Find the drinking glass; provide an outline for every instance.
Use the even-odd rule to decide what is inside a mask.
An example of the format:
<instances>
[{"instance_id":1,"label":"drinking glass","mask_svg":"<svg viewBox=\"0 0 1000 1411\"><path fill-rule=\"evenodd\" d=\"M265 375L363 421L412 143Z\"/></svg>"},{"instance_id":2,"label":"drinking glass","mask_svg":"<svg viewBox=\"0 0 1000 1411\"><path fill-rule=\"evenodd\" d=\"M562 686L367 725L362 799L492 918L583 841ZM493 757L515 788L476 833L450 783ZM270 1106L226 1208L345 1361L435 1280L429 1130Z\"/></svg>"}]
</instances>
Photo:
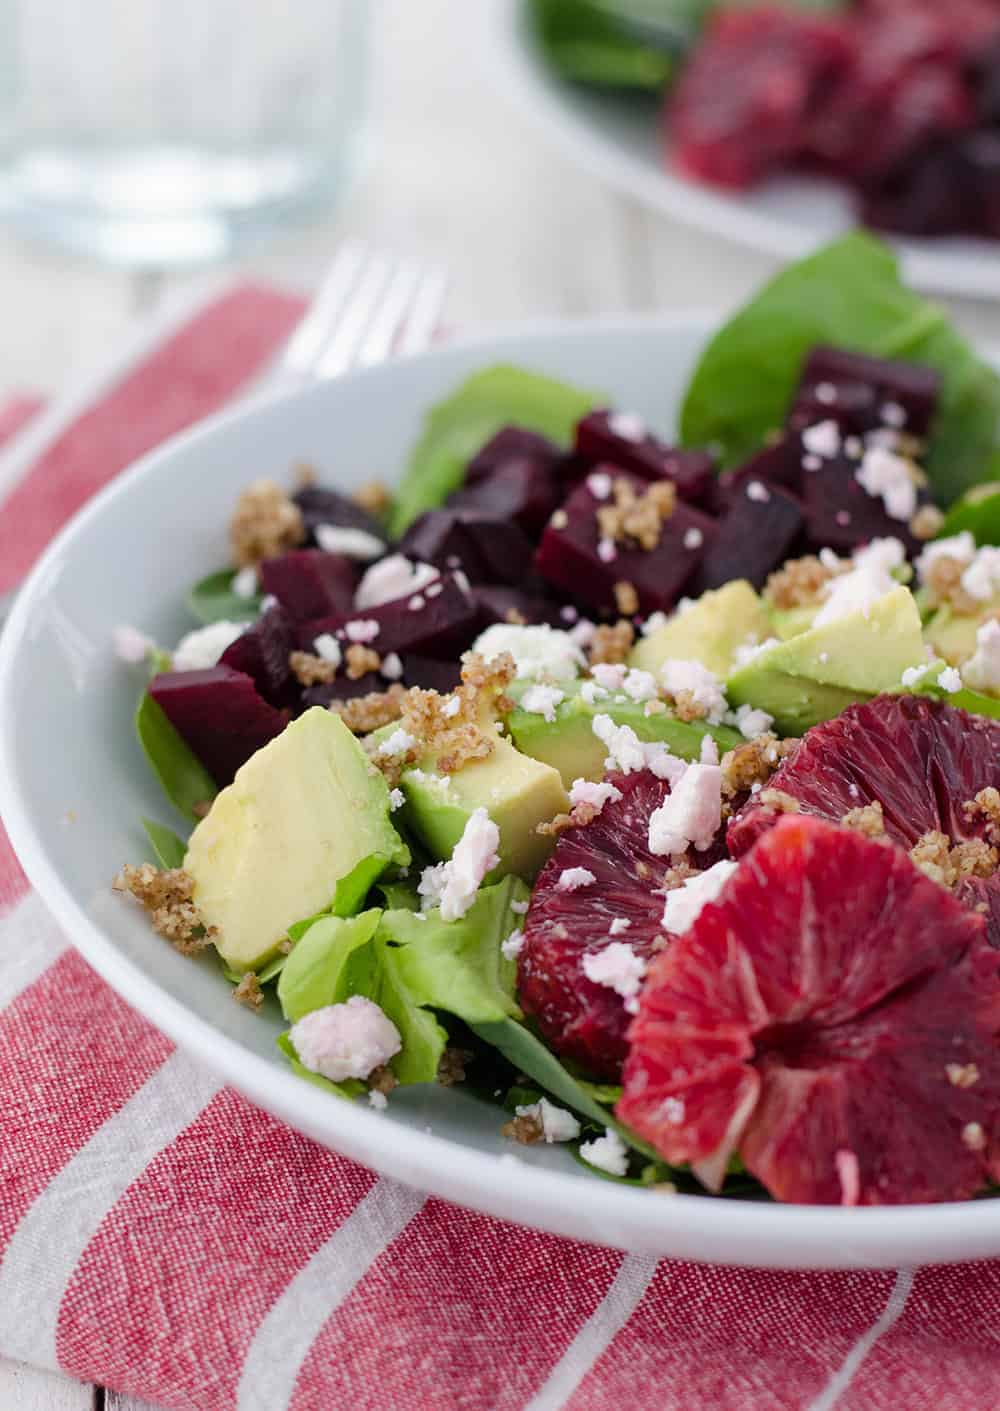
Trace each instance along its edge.
<instances>
[{"instance_id":1,"label":"drinking glass","mask_svg":"<svg viewBox=\"0 0 1000 1411\"><path fill-rule=\"evenodd\" d=\"M362 144L368 32L365 0L0 0L0 216L22 232L132 267L173 267L222 257L339 196L357 165Z\"/></svg>"}]
</instances>

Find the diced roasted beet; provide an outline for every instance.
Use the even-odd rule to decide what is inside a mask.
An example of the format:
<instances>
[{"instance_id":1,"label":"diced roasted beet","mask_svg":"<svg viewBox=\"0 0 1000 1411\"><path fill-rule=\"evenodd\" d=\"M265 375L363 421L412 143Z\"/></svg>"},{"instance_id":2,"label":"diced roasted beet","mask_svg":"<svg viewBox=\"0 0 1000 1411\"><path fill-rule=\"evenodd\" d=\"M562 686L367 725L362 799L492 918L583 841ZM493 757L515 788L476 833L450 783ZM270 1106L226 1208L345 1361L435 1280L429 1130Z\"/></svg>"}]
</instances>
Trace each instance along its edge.
<instances>
[{"instance_id":1,"label":"diced roasted beet","mask_svg":"<svg viewBox=\"0 0 1000 1411\"><path fill-rule=\"evenodd\" d=\"M674 483L681 498L698 505L709 505L716 475L712 455L703 451L685 450L668 446L657 439L634 416L599 409L587 415L576 425L575 450L580 461L591 467L602 464L631 471L647 479L667 479Z\"/></svg>"},{"instance_id":2,"label":"diced roasted beet","mask_svg":"<svg viewBox=\"0 0 1000 1411\"><path fill-rule=\"evenodd\" d=\"M448 509L426 511L410 527L399 544L399 551L409 558L432 564L444 570L460 568L472 583L499 582L521 584L532 575L532 543L516 523L474 509Z\"/></svg>"},{"instance_id":3,"label":"diced roasted beet","mask_svg":"<svg viewBox=\"0 0 1000 1411\"><path fill-rule=\"evenodd\" d=\"M573 625L569 617L576 619L572 609L568 610L551 598L526 593L506 585L481 585L472 589L479 613L479 626L481 630L496 623L521 621L534 625L545 623L562 628Z\"/></svg>"},{"instance_id":4,"label":"diced roasted beet","mask_svg":"<svg viewBox=\"0 0 1000 1411\"><path fill-rule=\"evenodd\" d=\"M472 511L506 521L512 521L528 534L537 536L562 497L562 488L550 466L540 464L537 460L525 457L507 461L497 466L487 475L482 475L475 483L452 494L447 501L447 508L460 511Z\"/></svg>"},{"instance_id":5,"label":"diced roasted beet","mask_svg":"<svg viewBox=\"0 0 1000 1411\"><path fill-rule=\"evenodd\" d=\"M1000 130L971 133L962 141L960 153L968 188L969 202L975 214L972 228L991 238L1000 238ZM998 58L997 85L997 126L1000 127L1000 58Z\"/></svg>"},{"instance_id":6,"label":"diced roasted beet","mask_svg":"<svg viewBox=\"0 0 1000 1411\"><path fill-rule=\"evenodd\" d=\"M957 141L937 142L910 156L892 171L885 174L862 195L862 210L865 223L874 228L924 237L939 237L982 228L974 187Z\"/></svg>"},{"instance_id":7,"label":"diced roasted beet","mask_svg":"<svg viewBox=\"0 0 1000 1411\"><path fill-rule=\"evenodd\" d=\"M187 745L221 787L230 783L237 769L255 752L283 730L289 719L289 711L276 709L259 694L251 677L228 666L219 665L205 670L162 673L152 679L148 691Z\"/></svg>"},{"instance_id":8,"label":"diced roasted beet","mask_svg":"<svg viewBox=\"0 0 1000 1411\"><path fill-rule=\"evenodd\" d=\"M814 549L829 547L846 554L856 547L876 537L896 537L903 543L909 557L919 552L920 544L910 532L907 523L889 516L881 498L870 495L856 479L859 462L840 457L823 462L822 469L803 475L803 500L808 542ZM918 503L927 503L926 492L919 492Z\"/></svg>"},{"instance_id":9,"label":"diced roasted beet","mask_svg":"<svg viewBox=\"0 0 1000 1411\"><path fill-rule=\"evenodd\" d=\"M333 700L350 700L386 690L389 683L377 673L369 672L353 680L342 670L333 682L316 684L301 691L301 700L304 708L315 706L329 706Z\"/></svg>"},{"instance_id":10,"label":"diced roasted beet","mask_svg":"<svg viewBox=\"0 0 1000 1411\"><path fill-rule=\"evenodd\" d=\"M343 555L327 553L315 548L292 550L279 557L265 560L260 564L259 573L264 592L275 597L294 622L351 610L357 573L353 562Z\"/></svg>"},{"instance_id":11,"label":"diced roasted beet","mask_svg":"<svg viewBox=\"0 0 1000 1411\"><path fill-rule=\"evenodd\" d=\"M386 531L376 518L350 498L330 489L317 486L307 486L294 493L292 498L302 512L303 520L310 543L315 543L315 532L318 526L325 524L362 530L384 541L386 537Z\"/></svg>"},{"instance_id":12,"label":"diced roasted beet","mask_svg":"<svg viewBox=\"0 0 1000 1411\"><path fill-rule=\"evenodd\" d=\"M802 506L796 497L777 486L751 479L732 498L728 509L719 523L717 533L687 591L694 597L707 590L717 588L734 579L747 579L757 588L762 587L768 575L786 559L804 524Z\"/></svg>"},{"instance_id":13,"label":"diced roasted beet","mask_svg":"<svg viewBox=\"0 0 1000 1411\"><path fill-rule=\"evenodd\" d=\"M402 681L407 686L415 686L444 693L450 691L461 682L461 662L458 654L442 659L411 653L404 653L402 657L403 672Z\"/></svg>"},{"instance_id":14,"label":"diced roasted beet","mask_svg":"<svg viewBox=\"0 0 1000 1411\"><path fill-rule=\"evenodd\" d=\"M289 656L295 645L292 625L280 606L274 606L267 611L227 648L220 659L220 664L249 675L265 700L276 706L288 706L292 704L297 693L289 666Z\"/></svg>"},{"instance_id":15,"label":"diced roasted beet","mask_svg":"<svg viewBox=\"0 0 1000 1411\"><path fill-rule=\"evenodd\" d=\"M557 588L601 611L619 611L614 586L624 583L632 585L638 597L638 612L645 613L671 608L713 543L718 528L714 520L678 499L674 512L662 523L658 545L647 551L634 544L615 544L601 539L595 512L601 504L585 482L575 490L545 530L535 561L540 574ZM636 476L626 475L638 495L647 490L647 484Z\"/></svg>"},{"instance_id":16,"label":"diced roasted beet","mask_svg":"<svg viewBox=\"0 0 1000 1411\"><path fill-rule=\"evenodd\" d=\"M739 495L749 482L756 480L768 486L781 488L797 494L801 487L803 453L800 436L786 432L773 444L762 449L743 465L725 473L718 478L717 489L720 507L724 507L735 497Z\"/></svg>"},{"instance_id":17,"label":"diced roasted beet","mask_svg":"<svg viewBox=\"0 0 1000 1411\"><path fill-rule=\"evenodd\" d=\"M547 438L533 431L517 426L508 426L503 428L492 437L471 460L466 469L464 485L473 486L483 479L489 479L495 471L512 461L528 459L544 470L552 471L562 456L560 449Z\"/></svg>"},{"instance_id":18,"label":"diced roasted beet","mask_svg":"<svg viewBox=\"0 0 1000 1411\"><path fill-rule=\"evenodd\" d=\"M351 614L335 615L301 624L297 628L299 645L306 650L311 650L317 637L327 633L335 635L345 648L351 644L345 626L352 621L376 622L379 629L366 643L382 656L392 652L400 654L413 650L422 655L441 658L465 649L474 637L477 627L477 608L471 593L455 574L445 574L440 580L415 594Z\"/></svg>"},{"instance_id":19,"label":"diced roasted beet","mask_svg":"<svg viewBox=\"0 0 1000 1411\"><path fill-rule=\"evenodd\" d=\"M514 523L492 515L466 510L460 512L483 567L482 573L476 577L479 582L507 583L518 586L526 586L534 581L534 542Z\"/></svg>"},{"instance_id":20,"label":"diced roasted beet","mask_svg":"<svg viewBox=\"0 0 1000 1411\"><path fill-rule=\"evenodd\" d=\"M805 363L788 418L788 426L796 431L824 420L833 419L845 433L859 434L882 425L896 425L894 420L886 418L885 407L901 408L906 417L900 429L920 437L926 436L934 418L942 379L936 370L919 364L879 359L842 349L817 345L810 353Z\"/></svg>"}]
</instances>

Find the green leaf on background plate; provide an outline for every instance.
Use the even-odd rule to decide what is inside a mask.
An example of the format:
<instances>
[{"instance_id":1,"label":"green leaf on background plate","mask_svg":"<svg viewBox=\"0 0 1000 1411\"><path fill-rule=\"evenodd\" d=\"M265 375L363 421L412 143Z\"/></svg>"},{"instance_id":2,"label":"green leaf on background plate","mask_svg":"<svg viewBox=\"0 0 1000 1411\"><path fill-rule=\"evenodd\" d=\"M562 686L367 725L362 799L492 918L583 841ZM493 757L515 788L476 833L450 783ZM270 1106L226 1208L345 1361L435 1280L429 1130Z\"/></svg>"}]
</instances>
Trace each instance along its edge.
<instances>
[{"instance_id":1,"label":"green leaf on background plate","mask_svg":"<svg viewBox=\"0 0 1000 1411\"><path fill-rule=\"evenodd\" d=\"M531 0L529 12L536 39L551 64L564 78L603 87L658 92L672 80L676 69L680 36L675 32L652 43L643 26L641 30L613 11L611 6L586 0Z\"/></svg>"},{"instance_id":2,"label":"green leaf on background plate","mask_svg":"<svg viewBox=\"0 0 1000 1411\"><path fill-rule=\"evenodd\" d=\"M194 617L205 626L224 620L236 622L251 621L259 615L262 598L260 594L248 599L236 595L232 590L232 583L237 571L231 569L225 569L202 578L188 593L187 604Z\"/></svg>"},{"instance_id":3,"label":"green leaf on background plate","mask_svg":"<svg viewBox=\"0 0 1000 1411\"><path fill-rule=\"evenodd\" d=\"M135 729L144 753L168 800L187 818L196 822L199 816L195 806L210 802L218 791L216 783L188 747L153 698L146 691L141 698L135 717Z\"/></svg>"},{"instance_id":4,"label":"green leaf on background plate","mask_svg":"<svg viewBox=\"0 0 1000 1411\"><path fill-rule=\"evenodd\" d=\"M390 522L390 534L398 537L421 512L441 505L448 495L462 484L467 463L497 431L511 423L547 436L561 445L568 446L576 423L601 400L598 396L529 370L498 364L471 375L449 397L430 409L425 419L424 428L396 494Z\"/></svg>"},{"instance_id":5,"label":"green leaf on background plate","mask_svg":"<svg viewBox=\"0 0 1000 1411\"><path fill-rule=\"evenodd\" d=\"M983 478L995 449L1000 413L1000 376L974 353L939 306L906 288L900 280L897 260L886 245L864 232L854 232L783 270L716 334L704 351L687 390L681 414L681 432L685 445L719 444L726 465L740 462L759 449L768 433L782 425L807 353L819 343L879 356L929 365L942 373L942 393L926 464L936 499L946 506Z\"/></svg>"},{"instance_id":6,"label":"green leaf on background plate","mask_svg":"<svg viewBox=\"0 0 1000 1411\"><path fill-rule=\"evenodd\" d=\"M182 867L187 845L173 830L152 820L142 817L141 822L156 859L162 868L169 870Z\"/></svg>"},{"instance_id":7,"label":"green leaf on background plate","mask_svg":"<svg viewBox=\"0 0 1000 1411\"><path fill-rule=\"evenodd\" d=\"M1000 481L990 480L969 490L950 507L938 537L949 537L964 531L970 531L978 545L1000 545Z\"/></svg>"}]
</instances>

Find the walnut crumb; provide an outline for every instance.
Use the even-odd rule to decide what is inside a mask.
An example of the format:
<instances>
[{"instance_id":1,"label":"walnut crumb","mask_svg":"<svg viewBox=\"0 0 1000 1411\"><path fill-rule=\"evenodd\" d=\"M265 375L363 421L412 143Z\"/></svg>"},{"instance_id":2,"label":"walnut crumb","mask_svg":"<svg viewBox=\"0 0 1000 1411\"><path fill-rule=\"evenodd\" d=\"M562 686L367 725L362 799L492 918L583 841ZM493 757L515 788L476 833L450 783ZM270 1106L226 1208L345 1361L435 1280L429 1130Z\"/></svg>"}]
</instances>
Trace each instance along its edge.
<instances>
[{"instance_id":1,"label":"walnut crumb","mask_svg":"<svg viewBox=\"0 0 1000 1411\"><path fill-rule=\"evenodd\" d=\"M466 1077L465 1065L474 1057L471 1052L457 1047L447 1046L439 1062L437 1073L437 1081L440 1085L448 1087L464 1082Z\"/></svg>"},{"instance_id":2,"label":"walnut crumb","mask_svg":"<svg viewBox=\"0 0 1000 1411\"><path fill-rule=\"evenodd\" d=\"M638 612L639 606L639 599L637 591L634 585L627 581L621 581L614 584L613 590L617 609L619 613L626 617L632 616Z\"/></svg>"},{"instance_id":3,"label":"walnut crumb","mask_svg":"<svg viewBox=\"0 0 1000 1411\"><path fill-rule=\"evenodd\" d=\"M398 1085L398 1079L388 1065L382 1065L372 1070L367 1080L370 1089L381 1093L387 1097Z\"/></svg>"},{"instance_id":4,"label":"walnut crumb","mask_svg":"<svg viewBox=\"0 0 1000 1411\"><path fill-rule=\"evenodd\" d=\"M392 502L392 496L386 485L378 478L364 483L356 489L352 496L353 501L368 512L374 515L379 515L388 510Z\"/></svg>"},{"instance_id":5,"label":"walnut crumb","mask_svg":"<svg viewBox=\"0 0 1000 1411\"><path fill-rule=\"evenodd\" d=\"M931 829L920 837L909 854L915 865L931 879L943 887L950 888L963 878L973 876L985 878L990 876L997 870L998 854L995 848L981 839L966 840L954 845L945 833Z\"/></svg>"},{"instance_id":6,"label":"walnut crumb","mask_svg":"<svg viewBox=\"0 0 1000 1411\"><path fill-rule=\"evenodd\" d=\"M201 800L195 802L192 806L192 813L199 819L205 818L211 810L212 800Z\"/></svg>"},{"instance_id":7,"label":"walnut crumb","mask_svg":"<svg viewBox=\"0 0 1000 1411\"><path fill-rule=\"evenodd\" d=\"M689 690L684 689L674 692L672 698L675 717L684 722L690 722L706 718L709 712L705 703L697 698L695 694Z\"/></svg>"},{"instance_id":8,"label":"walnut crumb","mask_svg":"<svg viewBox=\"0 0 1000 1411\"><path fill-rule=\"evenodd\" d=\"M972 800L966 801L963 805L963 814L971 821L978 815L982 816L986 823L986 834L992 843L1000 843L1000 792L997 788L990 786L978 792Z\"/></svg>"},{"instance_id":9,"label":"walnut crumb","mask_svg":"<svg viewBox=\"0 0 1000 1411\"><path fill-rule=\"evenodd\" d=\"M358 643L354 643L346 648L344 655L347 677L351 680L358 680L366 674L378 671L381 665L381 658L378 653L369 647Z\"/></svg>"},{"instance_id":10,"label":"walnut crumb","mask_svg":"<svg viewBox=\"0 0 1000 1411\"><path fill-rule=\"evenodd\" d=\"M822 600L825 588L831 579L847 571L850 565L844 560L839 561L838 567L828 566L815 556L809 555L796 559L786 561L782 568L771 573L767 579L763 593L765 600L775 609L786 610L802 606L813 606Z\"/></svg>"},{"instance_id":11,"label":"walnut crumb","mask_svg":"<svg viewBox=\"0 0 1000 1411\"><path fill-rule=\"evenodd\" d=\"M600 505L595 515L601 536L617 543L633 542L646 552L656 549L660 541L663 524L673 515L676 505L676 487L667 480L652 481L640 494L627 478L620 476L613 483L613 503Z\"/></svg>"},{"instance_id":12,"label":"walnut crumb","mask_svg":"<svg viewBox=\"0 0 1000 1411\"><path fill-rule=\"evenodd\" d=\"M539 835L557 837L570 828L586 826L599 814L600 809L592 803L581 802L574 805L570 812L557 814L551 821L538 823L535 830Z\"/></svg>"},{"instance_id":13,"label":"walnut crumb","mask_svg":"<svg viewBox=\"0 0 1000 1411\"><path fill-rule=\"evenodd\" d=\"M400 719L407 691L398 683L393 683L385 692L372 692L360 697L333 700L328 708L340 716L348 728L356 735L364 735Z\"/></svg>"},{"instance_id":14,"label":"walnut crumb","mask_svg":"<svg viewBox=\"0 0 1000 1411\"><path fill-rule=\"evenodd\" d=\"M949 1083L958 1088L968 1088L973 1086L978 1080L980 1076L978 1066L974 1063L963 1064L955 1063L950 1063L945 1066L945 1072Z\"/></svg>"},{"instance_id":15,"label":"walnut crumb","mask_svg":"<svg viewBox=\"0 0 1000 1411\"><path fill-rule=\"evenodd\" d=\"M925 504L918 509L909 522L909 529L913 537L921 541L927 541L937 536L944 522L944 514L935 505Z\"/></svg>"},{"instance_id":16,"label":"walnut crumb","mask_svg":"<svg viewBox=\"0 0 1000 1411\"><path fill-rule=\"evenodd\" d=\"M254 482L241 494L230 524L229 533L232 560L237 567L253 565L264 559L277 556L302 543L306 536L301 510L274 481L262 479Z\"/></svg>"},{"instance_id":17,"label":"walnut crumb","mask_svg":"<svg viewBox=\"0 0 1000 1411\"><path fill-rule=\"evenodd\" d=\"M930 607L936 607L945 603L950 604L958 614L970 615L979 613L983 605L964 589L961 582L966 566L963 561L949 555L941 555L934 558L926 571L924 579Z\"/></svg>"},{"instance_id":18,"label":"walnut crumb","mask_svg":"<svg viewBox=\"0 0 1000 1411\"><path fill-rule=\"evenodd\" d=\"M232 993L235 1000L254 1012L258 1012L262 1006L264 997L257 974L253 970L244 974Z\"/></svg>"},{"instance_id":19,"label":"walnut crumb","mask_svg":"<svg viewBox=\"0 0 1000 1411\"><path fill-rule=\"evenodd\" d=\"M298 683L304 687L330 683L335 679L337 672L337 664L306 651L296 650L290 653L288 661L289 667Z\"/></svg>"},{"instance_id":20,"label":"walnut crumb","mask_svg":"<svg viewBox=\"0 0 1000 1411\"><path fill-rule=\"evenodd\" d=\"M963 1127L961 1133L961 1139L966 1148L973 1151L983 1151L987 1144L986 1133L979 1122L969 1122Z\"/></svg>"},{"instance_id":21,"label":"walnut crumb","mask_svg":"<svg viewBox=\"0 0 1000 1411\"><path fill-rule=\"evenodd\" d=\"M506 610L504 617L504 621L510 625L527 625L527 620L521 612L516 607L511 607Z\"/></svg>"},{"instance_id":22,"label":"walnut crumb","mask_svg":"<svg viewBox=\"0 0 1000 1411\"><path fill-rule=\"evenodd\" d=\"M721 760L723 794L730 798L740 793L750 790L754 784L764 785L778 767L781 761L795 748L797 741L793 740L780 741L772 733L766 733L727 752Z\"/></svg>"},{"instance_id":23,"label":"walnut crumb","mask_svg":"<svg viewBox=\"0 0 1000 1411\"><path fill-rule=\"evenodd\" d=\"M885 829L883 808L880 802L876 800L865 806L855 808L847 812L841 819L842 825L853 830L870 839L884 837Z\"/></svg>"},{"instance_id":24,"label":"walnut crumb","mask_svg":"<svg viewBox=\"0 0 1000 1411\"><path fill-rule=\"evenodd\" d=\"M114 890L128 893L141 903L149 915L155 931L169 941L181 954L192 955L207 947L217 935L217 928L205 926L192 900L194 887L194 879L183 869L160 870L147 862L138 866L125 865L112 884Z\"/></svg>"},{"instance_id":25,"label":"walnut crumb","mask_svg":"<svg viewBox=\"0 0 1000 1411\"><path fill-rule=\"evenodd\" d=\"M588 648L588 658L591 666L600 664L621 665L626 663L635 639L635 631L632 623L623 618L612 625L604 624L596 627Z\"/></svg>"},{"instance_id":26,"label":"walnut crumb","mask_svg":"<svg viewBox=\"0 0 1000 1411\"><path fill-rule=\"evenodd\" d=\"M759 799L764 808L771 812L783 814L795 814L801 811L800 804L798 800L786 792L778 789L769 788L761 791Z\"/></svg>"},{"instance_id":27,"label":"walnut crumb","mask_svg":"<svg viewBox=\"0 0 1000 1411\"><path fill-rule=\"evenodd\" d=\"M280 954L286 955L290 954L294 947L295 942L287 935L279 941L277 948Z\"/></svg>"},{"instance_id":28,"label":"walnut crumb","mask_svg":"<svg viewBox=\"0 0 1000 1411\"><path fill-rule=\"evenodd\" d=\"M696 871L686 860L682 859L667 870L663 879L663 885L666 890L673 890L683 886L688 879L696 874Z\"/></svg>"},{"instance_id":29,"label":"walnut crumb","mask_svg":"<svg viewBox=\"0 0 1000 1411\"><path fill-rule=\"evenodd\" d=\"M319 480L319 474L316 468L307 462L299 462L292 467L292 481L296 490L308 489L318 484Z\"/></svg>"},{"instance_id":30,"label":"walnut crumb","mask_svg":"<svg viewBox=\"0 0 1000 1411\"><path fill-rule=\"evenodd\" d=\"M537 1117L527 1116L516 1116L502 1126L501 1133L506 1139L516 1141L522 1144L534 1144L542 1140L544 1134L543 1125Z\"/></svg>"}]
</instances>

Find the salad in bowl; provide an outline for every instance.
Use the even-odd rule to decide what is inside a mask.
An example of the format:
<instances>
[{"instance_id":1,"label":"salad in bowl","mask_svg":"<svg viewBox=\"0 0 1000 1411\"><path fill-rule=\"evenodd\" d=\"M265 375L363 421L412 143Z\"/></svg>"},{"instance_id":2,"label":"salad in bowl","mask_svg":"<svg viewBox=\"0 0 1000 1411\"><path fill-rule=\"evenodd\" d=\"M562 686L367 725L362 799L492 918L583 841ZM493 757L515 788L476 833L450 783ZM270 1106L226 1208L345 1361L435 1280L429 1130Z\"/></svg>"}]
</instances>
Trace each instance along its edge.
<instances>
[{"instance_id":1,"label":"salad in bowl","mask_svg":"<svg viewBox=\"0 0 1000 1411\"><path fill-rule=\"evenodd\" d=\"M145 906L156 932L184 952L214 950L241 1004L279 1004L287 1025L278 1046L304 1081L383 1110L401 1085L461 1083L491 1103L514 1156L522 1144L564 1143L595 1176L651 1188L810 1204L887 1205L975 1198L1000 1181L1000 538L1000 486L992 484L1000 377L969 350L943 314L901 286L892 256L872 238L855 234L780 274L705 347L685 395L677 446L596 394L508 365L482 369L432 410L395 495L373 483L349 498L302 466L247 482L228 523L230 563L191 589L192 630L165 650L133 622L116 627L117 654L145 676L136 718L139 741L185 831L144 819L154 859L125 865L113 885Z\"/></svg>"}]
</instances>

